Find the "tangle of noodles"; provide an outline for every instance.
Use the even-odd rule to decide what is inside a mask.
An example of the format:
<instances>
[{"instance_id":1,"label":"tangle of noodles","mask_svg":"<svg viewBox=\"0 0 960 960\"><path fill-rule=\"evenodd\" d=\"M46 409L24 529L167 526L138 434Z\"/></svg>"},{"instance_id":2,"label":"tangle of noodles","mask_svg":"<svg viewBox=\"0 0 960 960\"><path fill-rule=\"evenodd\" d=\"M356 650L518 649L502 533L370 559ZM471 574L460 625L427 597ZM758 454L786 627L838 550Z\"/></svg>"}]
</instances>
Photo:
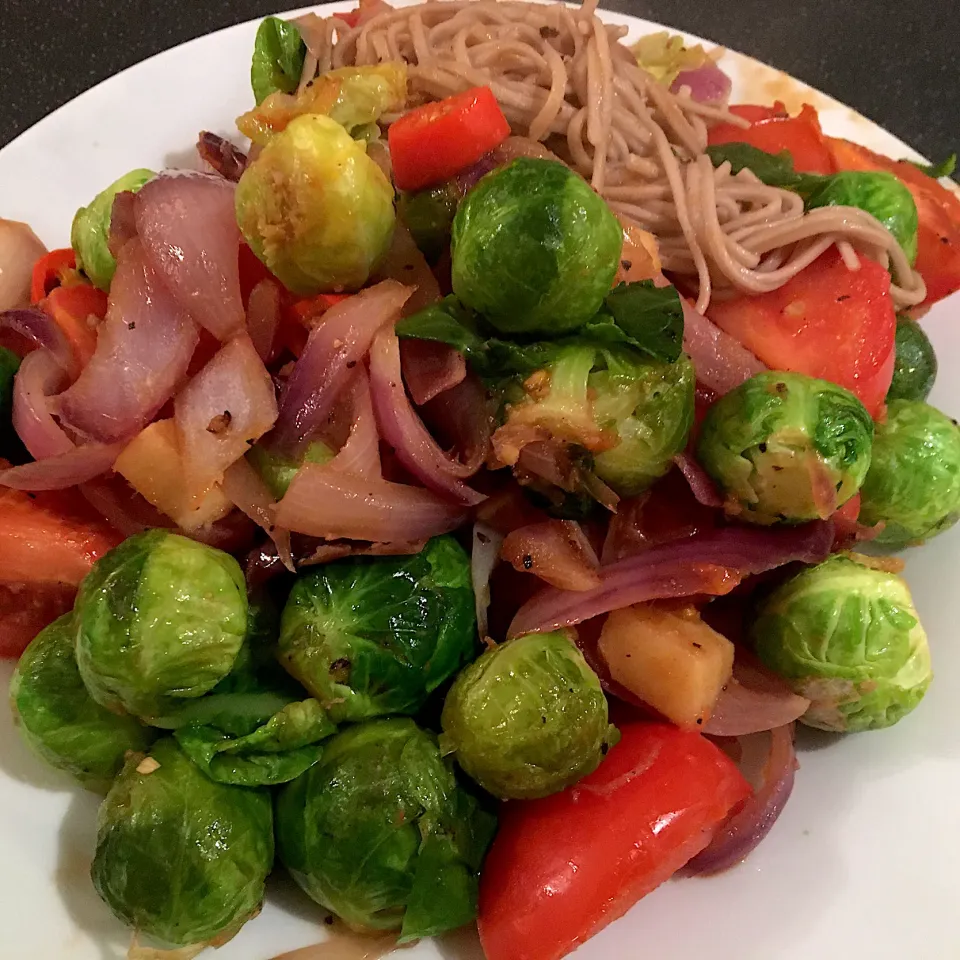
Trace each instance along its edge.
<instances>
[{"instance_id":1,"label":"tangle of noodles","mask_svg":"<svg viewBox=\"0 0 960 960\"><path fill-rule=\"evenodd\" d=\"M857 251L878 261L892 272L892 297L897 308L918 304L925 298L925 286L888 230L867 212L851 207L827 207L804 212L802 200L793 192L765 185L747 169L734 176L726 163L716 168L705 153L709 124L719 121L748 125L721 107L694 102L686 88L674 95L638 66L632 51L621 42L628 29L603 23L595 14L596 0L586 0L579 9L513 0L434 0L414 6L382 9L352 29L342 20L309 15L300 22L310 51L302 84L318 70L403 59L409 65L410 91L417 102L440 99L476 85L490 85L515 133L542 142L589 180L617 213L657 236L665 271L688 278L698 291L697 308L704 313L714 292L762 293L780 287L835 243L850 270L859 267Z\"/></svg>"}]
</instances>

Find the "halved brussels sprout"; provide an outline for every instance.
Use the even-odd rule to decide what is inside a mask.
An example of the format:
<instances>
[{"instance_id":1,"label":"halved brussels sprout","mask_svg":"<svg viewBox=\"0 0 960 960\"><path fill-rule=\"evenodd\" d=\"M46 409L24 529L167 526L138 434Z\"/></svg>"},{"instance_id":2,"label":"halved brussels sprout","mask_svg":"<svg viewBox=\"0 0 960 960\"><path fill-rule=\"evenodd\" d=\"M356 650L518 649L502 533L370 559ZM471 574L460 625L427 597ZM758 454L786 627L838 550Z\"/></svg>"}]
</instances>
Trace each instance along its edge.
<instances>
[{"instance_id":1,"label":"halved brussels sprout","mask_svg":"<svg viewBox=\"0 0 960 960\"><path fill-rule=\"evenodd\" d=\"M279 859L309 896L354 927L369 930L400 930L400 943L437 934L470 923L476 916L477 880L480 866L495 829L495 821L457 781L450 766L442 760L435 738L417 727L412 720L401 718L366 722L347 729L324 745L320 762L280 791L275 812Z\"/></svg>"},{"instance_id":2,"label":"halved brussels sprout","mask_svg":"<svg viewBox=\"0 0 960 960\"><path fill-rule=\"evenodd\" d=\"M706 413L698 444L696 457L727 495L727 510L755 523L800 522L827 517L858 492L870 465L874 423L861 402L852 393L835 384L796 373L771 371L756 375L715 402Z\"/></svg>"},{"instance_id":3,"label":"halved brussels sprout","mask_svg":"<svg viewBox=\"0 0 960 960\"><path fill-rule=\"evenodd\" d=\"M502 332L557 334L575 329L597 313L615 278L622 246L622 228L608 206L581 177L560 162L522 158L483 177L460 205L452 225L452 288L459 298Z\"/></svg>"},{"instance_id":4,"label":"halved brussels sprout","mask_svg":"<svg viewBox=\"0 0 960 960\"><path fill-rule=\"evenodd\" d=\"M541 797L561 790L592 772L619 737L617 729L609 724L607 702L599 681L567 633L560 631L518 637L488 651L462 671L448 693L443 710L441 744L445 752L454 752L459 765L487 791L502 799L524 799Z\"/></svg>"},{"instance_id":5,"label":"halved brussels sprout","mask_svg":"<svg viewBox=\"0 0 960 960\"><path fill-rule=\"evenodd\" d=\"M412 557L350 558L329 563L301 576L293 587L283 613L279 649L280 662L317 698L335 722L356 721L388 714L414 714L432 692L474 655L477 644L474 603L468 556L455 540L447 536L432 539L421 553Z\"/></svg>"},{"instance_id":6,"label":"halved brussels sprout","mask_svg":"<svg viewBox=\"0 0 960 960\"><path fill-rule=\"evenodd\" d=\"M117 917L138 931L171 946L205 944L222 937L227 939L260 910L266 878L273 866L274 852L272 804L268 791L227 786L210 780L193 764L170 737L156 741L147 757L132 757L113 785L99 811L96 852L91 873L96 890Z\"/></svg>"},{"instance_id":7,"label":"halved brussels sprout","mask_svg":"<svg viewBox=\"0 0 960 960\"><path fill-rule=\"evenodd\" d=\"M308 115L296 117L282 132L273 137L242 175L235 192L238 225L252 250L289 290L302 296L361 287L390 246L395 224L394 189L377 164L367 155L365 142L354 140L342 126L325 115Z\"/></svg>"},{"instance_id":8,"label":"halved brussels sprout","mask_svg":"<svg viewBox=\"0 0 960 960\"><path fill-rule=\"evenodd\" d=\"M179 702L206 694L229 673L240 650L246 630L248 604L243 576L238 563L228 554L165 530L155 529L129 538L100 559L83 582L76 601L77 659L81 677L94 700L113 711L126 711L147 720L169 713Z\"/></svg>"},{"instance_id":9,"label":"halved brussels sprout","mask_svg":"<svg viewBox=\"0 0 960 960\"><path fill-rule=\"evenodd\" d=\"M839 554L801 573L778 588L762 606L749 632L757 652L766 665L788 680L796 692L813 702L801 720L808 725L840 733L882 728L894 724L918 705L932 677L928 642L905 582L900 577Z\"/></svg>"},{"instance_id":10,"label":"halved brussels sprout","mask_svg":"<svg viewBox=\"0 0 960 960\"><path fill-rule=\"evenodd\" d=\"M886 420L877 425L871 467L862 486L860 520L867 524L885 524L874 542L894 550L927 540L954 525L960 517L960 429L954 421L928 404L919 401L895 400L888 404Z\"/></svg>"},{"instance_id":11,"label":"halved brussels sprout","mask_svg":"<svg viewBox=\"0 0 960 960\"><path fill-rule=\"evenodd\" d=\"M887 402L894 400L926 400L936 380L938 365L934 348L919 323L904 315L897 316L895 342L895 363L892 381L886 397Z\"/></svg>"},{"instance_id":12,"label":"halved brussels sprout","mask_svg":"<svg viewBox=\"0 0 960 960\"><path fill-rule=\"evenodd\" d=\"M137 169L121 177L96 196L88 206L80 208L75 215L71 231L71 245L75 253L77 267L83 271L95 286L105 291L109 290L116 268L116 261L108 246L110 224L114 200L117 194L125 191L136 192L156 175L153 171L146 169Z\"/></svg>"},{"instance_id":13,"label":"halved brussels sprout","mask_svg":"<svg viewBox=\"0 0 960 960\"><path fill-rule=\"evenodd\" d=\"M73 775L86 787L104 793L123 766L126 753L146 750L156 735L133 717L111 713L93 700L81 680L74 651L75 624L71 612L61 617L38 634L22 654L11 681L10 700L15 722L28 745L49 764Z\"/></svg>"}]
</instances>

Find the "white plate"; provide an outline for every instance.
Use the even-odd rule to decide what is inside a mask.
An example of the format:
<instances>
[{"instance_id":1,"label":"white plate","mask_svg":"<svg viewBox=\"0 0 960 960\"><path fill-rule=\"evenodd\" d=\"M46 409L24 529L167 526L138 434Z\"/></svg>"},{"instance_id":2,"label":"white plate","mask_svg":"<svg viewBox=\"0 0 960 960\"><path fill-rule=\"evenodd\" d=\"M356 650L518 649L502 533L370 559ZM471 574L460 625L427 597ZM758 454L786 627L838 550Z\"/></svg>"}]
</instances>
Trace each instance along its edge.
<instances>
[{"instance_id":1,"label":"white plate","mask_svg":"<svg viewBox=\"0 0 960 960\"><path fill-rule=\"evenodd\" d=\"M746 863L717 878L668 882L578 952L577 960L700 960L799 960L849 958L932 960L960 957L956 878L960 873L960 752L956 708L960 700L960 579L960 528L909 555L908 578L932 643L937 678L921 707L893 730L835 739L804 737L794 796L769 837ZM104 186L131 168L194 165L193 144L201 128L231 135L233 118L251 105L248 71L256 23L250 22L193 41L139 64L78 97L0 151L0 216L29 221L48 245L66 245L73 212ZM5 710L0 711L0 958L16 960L102 960L124 956L130 935L99 901L88 879L98 798L72 787L25 752ZM837 102L752 59L729 53L723 67L733 75L736 101L815 103L827 132L852 139L895 157L917 155L889 134ZM215 956L224 960L263 960L321 939L321 911L288 885L275 885L263 913ZM941 374L931 402L955 416L960 409L960 296L938 306L925 323L940 357ZM474 935L460 934L439 944L425 943L402 954L408 960L481 958ZM663 27L612 12L604 19L628 25L634 37ZM353 2L332 4L331 10L352 8Z\"/></svg>"}]
</instances>

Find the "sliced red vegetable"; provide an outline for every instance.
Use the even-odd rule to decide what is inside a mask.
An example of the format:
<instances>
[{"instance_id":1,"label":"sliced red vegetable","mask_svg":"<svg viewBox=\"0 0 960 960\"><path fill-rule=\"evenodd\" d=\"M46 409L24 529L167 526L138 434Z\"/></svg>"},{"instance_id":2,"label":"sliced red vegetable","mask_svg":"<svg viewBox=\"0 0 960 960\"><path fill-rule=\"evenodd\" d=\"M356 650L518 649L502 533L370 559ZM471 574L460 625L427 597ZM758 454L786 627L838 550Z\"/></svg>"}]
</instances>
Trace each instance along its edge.
<instances>
[{"instance_id":1,"label":"sliced red vegetable","mask_svg":"<svg viewBox=\"0 0 960 960\"><path fill-rule=\"evenodd\" d=\"M483 500L484 496L463 483L463 479L477 470L448 457L430 434L412 406L403 386L398 339L392 328L384 327L376 335L371 346L369 359L371 392L378 428L383 439L392 446L400 463L430 489L454 501L467 505L475 505Z\"/></svg>"},{"instance_id":2,"label":"sliced red vegetable","mask_svg":"<svg viewBox=\"0 0 960 960\"><path fill-rule=\"evenodd\" d=\"M719 67L715 62L709 61L701 66L693 69L680 71L671 85L670 89L674 94L679 93L685 86L689 89L691 99L703 103L719 103L724 101L729 97L732 87L731 80Z\"/></svg>"},{"instance_id":3,"label":"sliced red vegetable","mask_svg":"<svg viewBox=\"0 0 960 960\"><path fill-rule=\"evenodd\" d=\"M701 505L712 508L721 508L723 504L723 499L712 479L700 465L693 456L682 452L673 458L674 462L689 485L691 491L696 499Z\"/></svg>"},{"instance_id":4,"label":"sliced red vegetable","mask_svg":"<svg viewBox=\"0 0 960 960\"><path fill-rule=\"evenodd\" d=\"M548 583L563 590L578 591L593 589L600 585L599 562L592 546L578 523L574 521L552 519L520 528L509 533L504 540L500 556L518 571L533 574Z\"/></svg>"},{"instance_id":5,"label":"sliced red vegetable","mask_svg":"<svg viewBox=\"0 0 960 960\"><path fill-rule=\"evenodd\" d=\"M444 448L455 452L458 460L469 475L477 473L486 461L489 452L493 427L493 411L490 397L479 378L469 371L460 382L444 391L424 405L421 412L433 435L437 437Z\"/></svg>"},{"instance_id":6,"label":"sliced red vegetable","mask_svg":"<svg viewBox=\"0 0 960 960\"><path fill-rule=\"evenodd\" d=\"M750 793L750 787L731 760L721 750L698 734L683 732L671 725L633 720L620 725L621 739L595 772L568 789L540 800L510 802L501 806L499 829L481 873L478 926L486 960L559 960L618 917L683 866L709 843L715 830Z\"/></svg>"},{"instance_id":7,"label":"sliced red vegetable","mask_svg":"<svg viewBox=\"0 0 960 960\"><path fill-rule=\"evenodd\" d=\"M26 647L39 632L59 617L72 609L77 588L69 584L0 583L0 658L18 658Z\"/></svg>"},{"instance_id":8,"label":"sliced red vegetable","mask_svg":"<svg viewBox=\"0 0 960 960\"><path fill-rule=\"evenodd\" d=\"M413 293L403 308L403 316L409 316L439 301L442 296L438 282L423 254L417 246L409 230L403 223L398 221L395 228L390 248L377 267L376 279L392 279L415 288Z\"/></svg>"},{"instance_id":9,"label":"sliced red vegetable","mask_svg":"<svg viewBox=\"0 0 960 960\"><path fill-rule=\"evenodd\" d=\"M0 332L12 335L11 348L21 356L25 356L33 347L46 348L61 368L73 377L80 373L74 350L63 332L50 315L38 307L30 307L8 310L0 313Z\"/></svg>"},{"instance_id":10,"label":"sliced red vegetable","mask_svg":"<svg viewBox=\"0 0 960 960\"><path fill-rule=\"evenodd\" d=\"M766 369L765 365L741 343L702 314L685 298L681 297L684 313L684 349L690 357L695 369L698 381L716 394L722 395L735 388L754 375Z\"/></svg>"},{"instance_id":11,"label":"sliced red vegetable","mask_svg":"<svg viewBox=\"0 0 960 960\"><path fill-rule=\"evenodd\" d=\"M793 723L754 736L765 739L767 755L761 773L761 781L754 794L717 832L708 846L688 864L687 871L697 874L713 874L726 869L743 860L769 832L782 812L791 794L798 765L793 745Z\"/></svg>"},{"instance_id":12,"label":"sliced red vegetable","mask_svg":"<svg viewBox=\"0 0 960 960\"><path fill-rule=\"evenodd\" d=\"M466 376L466 364L463 354L453 348L438 342L415 339L405 339L400 342L400 353L403 378L412 399L417 406L422 406L464 380Z\"/></svg>"},{"instance_id":13,"label":"sliced red vegetable","mask_svg":"<svg viewBox=\"0 0 960 960\"><path fill-rule=\"evenodd\" d=\"M880 413L891 381L894 361L895 311L890 294L890 274L878 263L861 255L859 270L850 271L834 247L777 290L755 296L742 296L710 305L710 319L743 344L772 369L794 371L835 382L856 394L874 417Z\"/></svg>"},{"instance_id":14,"label":"sliced red vegetable","mask_svg":"<svg viewBox=\"0 0 960 960\"><path fill-rule=\"evenodd\" d=\"M245 457L240 457L224 472L221 488L225 496L248 517L266 532L276 546L279 559L290 572L294 571L289 532L276 526L275 517L276 502L260 475L250 464Z\"/></svg>"},{"instance_id":15,"label":"sliced red vegetable","mask_svg":"<svg viewBox=\"0 0 960 960\"><path fill-rule=\"evenodd\" d=\"M644 601L704 594L718 596L728 593L745 576L763 572L797 560L809 563L819 562L828 556L833 540L833 526L831 522L819 521L796 527L781 529L728 527L654 547L600 569L601 584L593 590L574 592L546 586L519 610L510 626L509 636L555 629L576 624L616 609Z\"/></svg>"},{"instance_id":16,"label":"sliced red vegetable","mask_svg":"<svg viewBox=\"0 0 960 960\"><path fill-rule=\"evenodd\" d=\"M795 168L798 172L832 174L837 170L821 128L816 110L808 104L804 104L799 114L793 118L788 115L782 103L778 102L772 107L749 105L733 105L728 108L732 113L752 122L747 129L728 123L717 124L709 129L708 144L715 145L736 142L747 143L768 153L776 154L786 149L792 156Z\"/></svg>"},{"instance_id":17,"label":"sliced red vegetable","mask_svg":"<svg viewBox=\"0 0 960 960\"><path fill-rule=\"evenodd\" d=\"M97 330L108 310L108 299L106 293L87 283L56 287L38 306L51 317L72 348L77 371L85 367L95 352L97 341Z\"/></svg>"},{"instance_id":18,"label":"sliced red vegetable","mask_svg":"<svg viewBox=\"0 0 960 960\"><path fill-rule=\"evenodd\" d=\"M41 491L64 490L86 482L98 477L110 469L123 449L124 444L120 442L108 444L94 443L75 447L63 453L48 457L42 460L0 470L0 486L27 491Z\"/></svg>"},{"instance_id":19,"label":"sliced red vegetable","mask_svg":"<svg viewBox=\"0 0 960 960\"><path fill-rule=\"evenodd\" d=\"M70 247L51 251L40 258L36 263L32 271L30 297L32 303L37 304L47 296L62 283L66 272L76 270L76 261L74 252Z\"/></svg>"},{"instance_id":20,"label":"sliced red vegetable","mask_svg":"<svg viewBox=\"0 0 960 960\"><path fill-rule=\"evenodd\" d=\"M297 362L281 396L279 416L270 441L279 449L293 450L303 442L318 434L359 362L363 360L378 329L385 324L395 321L413 290L394 281L384 281L340 302L330 309L323 322L312 330L303 353Z\"/></svg>"},{"instance_id":21,"label":"sliced red vegetable","mask_svg":"<svg viewBox=\"0 0 960 960\"><path fill-rule=\"evenodd\" d=\"M62 388L65 376L64 370L45 347L30 352L23 360L14 380L12 421L17 434L30 454L37 460L66 453L76 446L50 414L48 398Z\"/></svg>"},{"instance_id":22,"label":"sliced red vegetable","mask_svg":"<svg viewBox=\"0 0 960 960\"><path fill-rule=\"evenodd\" d=\"M389 127L388 143L392 160L395 183L400 190L415 190L450 179L504 141L510 134L509 125L490 87L476 87L440 101L429 103L405 114Z\"/></svg>"},{"instance_id":23,"label":"sliced red vegetable","mask_svg":"<svg viewBox=\"0 0 960 960\"><path fill-rule=\"evenodd\" d=\"M332 471L378 480L382 477L379 440L371 396L369 378L365 370L361 368L355 375L350 387L345 393L346 402L352 421L347 438L334 458L327 465Z\"/></svg>"},{"instance_id":24,"label":"sliced red vegetable","mask_svg":"<svg viewBox=\"0 0 960 960\"><path fill-rule=\"evenodd\" d=\"M131 438L157 414L183 379L198 341L197 329L190 317L176 303L162 278L149 266L139 241L133 239L121 252L111 289L107 318L99 329L96 351L76 382L59 397L59 413L65 424L81 435L105 442Z\"/></svg>"},{"instance_id":25,"label":"sliced red vegetable","mask_svg":"<svg viewBox=\"0 0 960 960\"><path fill-rule=\"evenodd\" d=\"M274 346L280 322L282 301L281 289L277 283L269 279L264 279L256 285L250 293L246 313L248 333L258 354L264 362L268 362L274 353Z\"/></svg>"},{"instance_id":26,"label":"sliced red vegetable","mask_svg":"<svg viewBox=\"0 0 960 960\"><path fill-rule=\"evenodd\" d=\"M235 185L219 176L191 172L161 175L148 182L136 195L136 226L148 261L164 278L175 300L194 320L223 342L246 329L239 277L239 255L240 233L237 226L234 202Z\"/></svg>"}]
</instances>

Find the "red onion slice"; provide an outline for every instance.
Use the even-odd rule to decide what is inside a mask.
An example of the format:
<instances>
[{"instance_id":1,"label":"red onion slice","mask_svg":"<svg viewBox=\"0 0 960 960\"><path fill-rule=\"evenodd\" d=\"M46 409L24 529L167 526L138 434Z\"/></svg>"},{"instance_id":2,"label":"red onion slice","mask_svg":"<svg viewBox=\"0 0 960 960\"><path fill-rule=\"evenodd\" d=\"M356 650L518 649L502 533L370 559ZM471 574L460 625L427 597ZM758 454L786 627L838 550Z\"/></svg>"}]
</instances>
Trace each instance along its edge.
<instances>
[{"instance_id":1,"label":"red onion slice","mask_svg":"<svg viewBox=\"0 0 960 960\"><path fill-rule=\"evenodd\" d=\"M792 723L806 712L810 701L794 693L783 679L765 668L745 650L738 649L731 679L724 688L702 733L719 736L741 736L766 731Z\"/></svg>"},{"instance_id":2,"label":"red onion slice","mask_svg":"<svg viewBox=\"0 0 960 960\"><path fill-rule=\"evenodd\" d=\"M5 311L0 314L0 330L10 330L38 348L46 348L57 364L73 378L79 371L79 365L74 349L54 320L41 309L32 307Z\"/></svg>"},{"instance_id":3,"label":"red onion slice","mask_svg":"<svg viewBox=\"0 0 960 960\"><path fill-rule=\"evenodd\" d=\"M333 460L327 465L329 469L339 472L378 480L382 477L379 444L380 439L377 430L370 390L369 379L365 370L360 368L354 379L349 391L348 404L354 418L348 437Z\"/></svg>"},{"instance_id":4,"label":"red onion slice","mask_svg":"<svg viewBox=\"0 0 960 960\"><path fill-rule=\"evenodd\" d=\"M322 465L305 464L296 475L286 495L277 507L277 524L290 530L325 539L343 539L378 541L412 541L426 539L456 529L467 516L463 509L442 500L428 490L378 479L347 475Z\"/></svg>"},{"instance_id":5,"label":"red onion slice","mask_svg":"<svg viewBox=\"0 0 960 960\"><path fill-rule=\"evenodd\" d=\"M222 177L192 172L158 175L136 194L136 226L148 261L163 277L175 300L199 324L224 342L246 329L240 289L238 259L240 236L235 213L235 186Z\"/></svg>"},{"instance_id":6,"label":"red onion slice","mask_svg":"<svg viewBox=\"0 0 960 960\"><path fill-rule=\"evenodd\" d=\"M269 430L277 419L277 408L274 384L248 336L241 336L227 343L218 352L177 396L174 406L174 415L180 439L187 487L194 495L201 496L221 479L225 470L244 455L251 444Z\"/></svg>"},{"instance_id":7,"label":"red onion slice","mask_svg":"<svg viewBox=\"0 0 960 960\"><path fill-rule=\"evenodd\" d=\"M491 399L482 382L475 374L468 373L462 381L446 390L423 407L423 415L430 428L432 434L438 437L442 444L457 452L459 461L463 466L464 476L471 476L477 473L486 461L490 448L493 429L493 412Z\"/></svg>"},{"instance_id":8,"label":"red onion slice","mask_svg":"<svg viewBox=\"0 0 960 960\"><path fill-rule=\"evenodd\" d=\"M500 556L519 572L527 572L562 590L581 591L596 589L600 585L599 560L578 522L554 519L520 528L509 533L504 540Z\"/></svg>"},{"instance_id":9,"label":"red onion slice","mask_svg":"<svg viewBox=\"0 0 960 960\"><path fill-rule=\"evenodd\" d=\"M406 339L400 342L401 363L404 381L415 405L422 406L463 381L467 374L465 359L460 352L445 344L426 340Z\"/></svg>"},{"instance_id":10,"label":"red onion slice","mask_svg":"<svg viewBox=\"0 0 960 960\"><path fill-rule=\"evenodd\" d=\"M149 423L171 396L185 375L198 340L196 327L187 315L175 302L160 277L148 264L139 241L129 241L121 252L111 289L107 317L99 330L96 350L76 382L58 398L59 413L62 421L77 433L103 442L130 439Z\"/></svg>"},{"instance_id":11,"label":"red onion slice","mask_svg":"<svg viewBox=\"0 0 960 960\"><path fill-rule=\"evenodd\" d=\"M687 865L686 872L703 875L713 874L726 869L743 860L769 832L782 812L792 792L797 764L793 743L793 725L789 724L756 736L769 737L769 752L763 768L761 785L752 798L720 828L708 846Z\"/></svg>"},{"instance_id":12,"label":"red onion slice","mask_svg":"<svg viewBox=\"0 0 960 960\"><path fill-rule=\"evenodd\" d=\"M81 485L80 492L90 505L115 529L126 538L150 528L174 528L174 522L159 511L128 484L124 478L115 475L97 479Z\"/></svg>"},{"instance_id":13,"label":"red onion slice","mask_svg":"<svg viewBox=\"0 0 960 960\"><path fill-rule=\"evenodd\" d=\"M282 394L278 420L272 436L272 444L280 449L292 450L320 432L337 399L341 395L355 368L364 358L377 331L384 325L397 319L403 306L413 291L397 282L388 279L332 306L324 315L323 322L312 329L303 353L297 362Z\"/></svg>"},{"instance_id":14,"label":"red onion slice","mask_svg":"<svg viewBox=\"0 0 960 960\"><path fill-rule=\"evenodd\" d=\"M400 462L428 488L455 501L471 506L480 503L485 497L462 482L460 478L470 475L469 466L454 461L442 451L414 410L403 386L398 339L393 329L381 329L374 338L370 351L370 376L373 405L382 438L393 447Z\"/></svg>"},{"instance_id":15,"label":"red onion slice","mask_svg":"<svg viewBox=\"0 0 960 960\"><path fill-rule=\"evenodd\" d=\"M232 503L266 532L277 548L277 555L285 567L293 573L295 569L291 551L289 531L278 527L275 522L276 502L261 477L244 456L237 460L225 471L221 485L222 492Z\"/></svg>"},{"instance_id":16,"label":"red onion slice","mask_svg":"<svg viewBox=\"0 0 960 960\"><path fill-rule=\"evenodd\" d=\"M250 337L258 354L265 363L271 359L273 347L280 321L281 301L281 292L277 284L265 278L255 285L250 293L247 310L247 326Z\"/></svg>"},{"instance_id":17,"label":"red onion slice","mask_svg":"<svg viewBox=\"0 0 960 960\"><path fill-rule=\"evenodd\" d=\"M231 142L217 135L207 131L201 131L198 138L197 149L200 158L209 165L221 176L228 181L238 182L245 169L247 164L247 156Z\"/></svg>"},{"instance_id":18,"label":"red onion slice","mask_svg":"<svg viewBox=\"0 0 960 960\"><path fill-rule=\"evenodd\" d=\"M37 460L68 453L75 446L49 412L48 398L64 385L65 371L45 347L30 353L24 358L17 372L14 383L12 421L18 435L29 453Z\"/></svg>"},{"instance_id":19,"label":"red onion slice","mask_svg":"<svg viewBox=\"0 0 960 960\"><path fill-rule=\"evenodd\" d=\"M723 507L723 499L712 479L700 465L693 456L685 453L679 453L672 459L688 483L691 491L698 503L706 507L719 508Z\"/></svg>"},{"instance_id":20,"label":"red onion slice","mask_svg":"<svg viewBox=\"0 0 960 960\"><path fill-rule=\"evenodd\" d=\"M380 280L393 280L413 288L413 292L403 308L403 316L409 316L441 300L441 291L435 276L405 225L397 222L391 245L386 255L377 267L376 278Z\"/></svg>"},{"instance_id":21,"label":"red onion slice","mask_svg":"<svg viewBox=\"0 0 960 960\"><path fill-rule=\"evenodd\" d=\"M698 594L719 595L727 593L745 576L762 572L793 561L818 562L828 556L833 541L833 525L828 522L819 521L801 526L779 530L761 528L731 527L712 531L681 541L660 545L600 569L601 584L593 590L574 592L548 587L538 593L519 610L509 629L509 636L559 629L638 602Z\"/></svg>"},{"instance_id":22,"label":"red onion slice","mask_svg":"<svg viewBox=\"0 0 960 960\"><path fill-rule=\"evenodd\" d=\"M0 471L0 486L29 491L61 490L84 483L97 477L109 470L123 449L124 443L108 444L91 444L73 449L65 453L42 460L6 469Z\"/></svg>"},{"instance_id":23,"label":"red onion slice","mask_svg":"<svg viewBox=\"0 0 960 960\"><path fill-rule=\"evenodd\" d=\"M712 60L694 69L680 71L670 87L671 93L678 94L685 87L689 89L691 99L698 102L707 104L724 102L729 98L732 87L731 80Z\"/></svg>"},{"instance_id":24,"label":"red onion slice","mask_svg":"<svg viewBox=\"0 0 960 960\"><path fill-rule=\"evenodd\" d=\"M683 345L695 368L697 380L720 395L725 394L756 374L767 369L764 364L734 338L722 330L700 312L686 298L681 298L684 312L684 330Z\"/></svg>"}]
</instances>

